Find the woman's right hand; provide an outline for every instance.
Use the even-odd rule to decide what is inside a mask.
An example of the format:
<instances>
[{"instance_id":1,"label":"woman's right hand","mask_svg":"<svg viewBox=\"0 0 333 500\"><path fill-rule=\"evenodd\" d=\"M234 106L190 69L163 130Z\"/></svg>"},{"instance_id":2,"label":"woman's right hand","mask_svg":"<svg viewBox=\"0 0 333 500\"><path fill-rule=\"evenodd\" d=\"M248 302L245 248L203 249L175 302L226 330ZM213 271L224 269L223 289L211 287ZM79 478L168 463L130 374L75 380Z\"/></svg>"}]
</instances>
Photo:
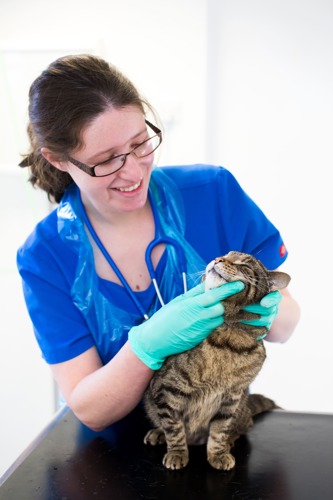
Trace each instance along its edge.
<instances>
[{"instance_id":1,"label":"woman's right hand","mask_svg":"<svg viewBox=\"0 0 333 500\"><path fill-rule=\"evenodd\" d=\"M210 333L214 329L223 323L224 306L221 302L228 297L241 291L244 287L243 282L237 281L231 283L227 283L217 288L204 292L204 285L200 284L186 293L175 298L159 310L149 319L140 325L133 327L129 333L129 342L132 350L137 357L151 369L156 370L161 367L166 357L191 349L203 341Z\"/></svg>"}]
</instances>

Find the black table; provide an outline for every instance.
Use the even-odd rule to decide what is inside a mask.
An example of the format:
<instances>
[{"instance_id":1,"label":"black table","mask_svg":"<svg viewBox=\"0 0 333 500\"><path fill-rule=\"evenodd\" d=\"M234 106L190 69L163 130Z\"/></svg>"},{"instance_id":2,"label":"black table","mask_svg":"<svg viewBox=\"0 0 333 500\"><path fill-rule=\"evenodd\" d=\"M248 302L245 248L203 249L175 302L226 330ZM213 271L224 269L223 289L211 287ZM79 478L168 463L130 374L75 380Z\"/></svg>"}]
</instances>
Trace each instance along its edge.
<instances>
[{"instance_id":1,"label":"black table","mask_svg":"<svg viewBox=\"0 0 333 500\"><path fill-rule=\"evenodd\" d=\"M90 499L127 500L147 499L170 500L240 499L245 500L333 500L333 415L292 413L280 411L269 412L256 418L255 425L248 435L239 439L235 447L236 468L229 472L217 471L211 468L206 460L205 446L190 446L190 461L187 467L179 471L167 471L161 464L165 446L152 447L143 445L143 437L148 426L141 410L137 409L122 421L99 433L95 433L81 424L65 406L56 416L53 421L3 477L0 492L0 500L59 500L85 500Z\"/></svg>"}]
</instances>

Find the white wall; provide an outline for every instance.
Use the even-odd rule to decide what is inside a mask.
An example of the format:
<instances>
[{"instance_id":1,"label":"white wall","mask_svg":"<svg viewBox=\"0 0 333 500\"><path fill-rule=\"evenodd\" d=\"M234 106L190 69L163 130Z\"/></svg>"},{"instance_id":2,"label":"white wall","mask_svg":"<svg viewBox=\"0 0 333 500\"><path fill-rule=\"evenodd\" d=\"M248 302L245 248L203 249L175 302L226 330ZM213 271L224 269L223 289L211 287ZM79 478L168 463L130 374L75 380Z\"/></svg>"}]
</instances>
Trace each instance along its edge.
<instances>
[{"instance_id":1,"label":"white wall","mask_svg":"<svg viewBox=\"0 0 333 500\"><path fill-rule=\"evenodd\" d=\"M208 117L215 127L210 130L206 160L221 163L232 170L249 193L280 228L290 254L283 268L293 276L290 288L302 307L301 323L293 337L285 346L267 344L269 359L252 389L272 395L283 407L299 410L333 412L333 368L331 353L333 345L333 330L330 324L332 269L330 264L332 241L331 231L332 201L330 177L333 164L332 134L333 129L333 3L328 0L293 0L273 1L257 0L217 1L211 0L209 14L211 30L208 30L210 53L208 73L212 87L208 102Z\"/></svg>"},{"instance_id":2,"label":"white wall","mask_svg":"<svg viewBox=\"0 0 333 500\"><path fill-rule=\"evenodd\" d=\"M1 289L2 345L0 366L2 411L0 415L0 475L45 424L53 412L53 387L49 371L40 357L24 306L15 265L15 250L33 226L49 210L45 198L26 184L25 174L15 167L25 146L26 96L30 82L48 62L61 54L86 50L100 54L119 66L139 87L158 110L165 125L167 135L160 164L203 161L221 164L232 170L242 185L279 227L291 254L284 267L293 277L291 289L301 304L303 312L302 321L293 338L286 345L268 345L268 362L253 388L276 398L281 405L294 410L333 412L332 389L333 369L330 361L331 335L328 315L331 273L329 261L329 184L327 178L332 161L332 118L333 58L332 2L322 0L145 0L141 2L108 0L57 2L31 0L27 3L12 0L9 5L2 6L0 21L0 105L3 118L0 122L0 151L1 221L6 237L1 247Z\"/></svg>"}]
</instances>

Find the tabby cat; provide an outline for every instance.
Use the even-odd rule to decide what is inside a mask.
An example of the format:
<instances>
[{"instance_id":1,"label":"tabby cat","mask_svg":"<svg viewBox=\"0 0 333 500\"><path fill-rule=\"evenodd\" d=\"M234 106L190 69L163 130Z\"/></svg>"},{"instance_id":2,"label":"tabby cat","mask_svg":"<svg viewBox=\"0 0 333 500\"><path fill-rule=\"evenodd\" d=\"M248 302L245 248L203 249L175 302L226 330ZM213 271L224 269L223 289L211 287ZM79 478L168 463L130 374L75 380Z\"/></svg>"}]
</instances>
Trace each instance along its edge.
<instances>
[{"instance_id":1,"label":"tabby cat","mask_svg":"<svg viewBox=\"0 0 333 500\"><path fill-rule=\"evenodd\" d=\"M241 309L247 304L257 303L269 292L286 287L291 279L288 274L276 271L268 271L259 260L250 255L232 251L225 256L217 258L207 266L205 274L205 286L206 290L219 286L226 282L240 280L245 284L245 288L239 293L224 300L224 324L216 329L198 346L188 351L167 358L160 370L155 373L144 395L144 403L147 414L155 427L147 433L144 439L145 444L155 445L166 442L167 452L163 459L164 467L171 469L180 469L186 466L189 460L188 444L207 444L207 458L211 466L216 469L229 470L235 466L235 460L230 451L236 439L247 432L253 424L252 417L257 414L277 407L273 401L261 395L249 394L249 386L257 376L264 362L266 355L262 339L267 333L267 327L255 327L240 323L240 320L253 319L257 317Z\"/></svg>"}]
</instances>

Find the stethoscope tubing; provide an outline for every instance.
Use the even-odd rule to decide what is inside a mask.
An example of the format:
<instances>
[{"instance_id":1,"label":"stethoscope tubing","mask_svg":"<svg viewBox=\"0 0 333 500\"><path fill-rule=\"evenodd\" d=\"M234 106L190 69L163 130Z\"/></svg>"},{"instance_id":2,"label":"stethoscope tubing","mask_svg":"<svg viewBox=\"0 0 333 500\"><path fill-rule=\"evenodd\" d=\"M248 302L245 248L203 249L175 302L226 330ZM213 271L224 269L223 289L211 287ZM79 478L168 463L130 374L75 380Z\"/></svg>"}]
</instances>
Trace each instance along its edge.
<instances>
[{"instance_id":1,"label":"stethoscope tubing","mask_svg":"<svg viewBox=\"0 0 333 500\"><path fill-rule=\"evenodd\" d=\"M169 245L174 247L176 252L178 261L179 261L180 271L182 275L183 282L184 294L187 290L186 267L186 262L185 255L180 244L174 239L169 237L157 237L148 245L145 254L145 260L148 271L151 278L157 295L162 306L166 305L165 304L160 292L157 282L156 275L153 265L152 258L152 252L154 248L158 245L163 244Z\"/></svg>"},{"instance_id":2,"label":"stethoscope tubing","mask_svg":"<svg viewBox=\"0 0 333 500\"><path fill-rule=\"evenodd\" d=\"M179 263L180 271L182 275L184 294L187 290L186 263L185 253L179 243L174 239L166 236L160 237L156 236L148 246L145 253L145 260L147 268L161 306L165 305L163 298L161 294L157 283L156 274L152 261L152 250L158 245L163 244L173 246L175 250ZM113 260L101 241L89 219L79 193L78 199L84 222L89 232L108 263L122 284L128 295L134 303L138 310L145 320L149 319L149 317L133 292L128 283ZM157 234L161 232L161 225L151 196L149 196L153 212L155 224Z\"/></svg>"}]
</instances>

